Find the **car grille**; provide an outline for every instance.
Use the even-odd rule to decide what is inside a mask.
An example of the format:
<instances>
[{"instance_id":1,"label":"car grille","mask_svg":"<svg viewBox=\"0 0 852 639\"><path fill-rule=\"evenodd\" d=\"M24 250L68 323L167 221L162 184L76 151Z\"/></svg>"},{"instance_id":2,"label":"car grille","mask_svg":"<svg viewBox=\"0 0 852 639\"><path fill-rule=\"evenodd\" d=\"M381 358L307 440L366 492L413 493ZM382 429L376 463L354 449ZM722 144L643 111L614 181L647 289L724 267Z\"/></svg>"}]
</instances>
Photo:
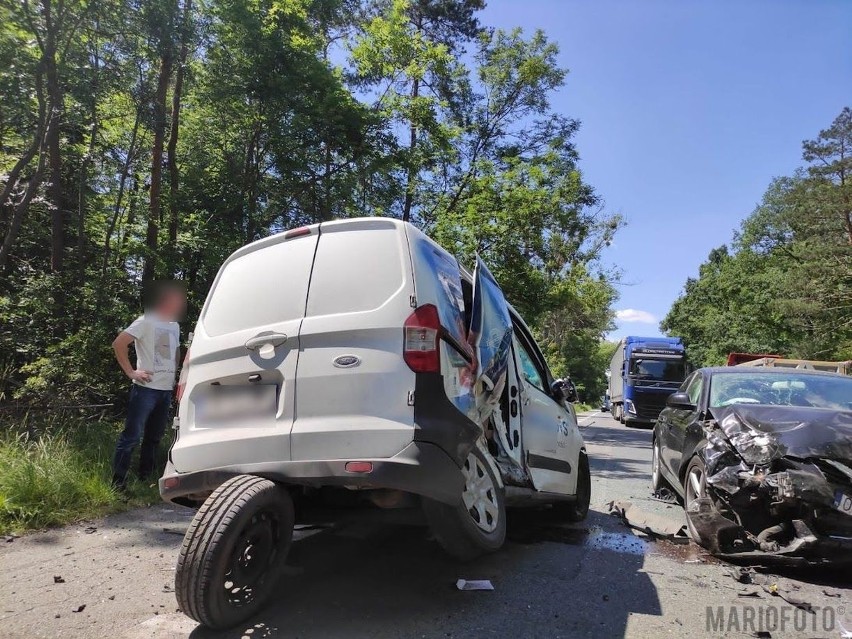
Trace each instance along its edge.
<instances>
[{"instance_id":1,"label":"car grille","mask_svg":"<svg viewBox=\"0 0 852 639\"><path fill-rule=\"evenodd\" d=\"M635 394L633 401L638 417L656 420L663 408L665 408L668 394L643 394Z\"/></svg>"}]
</instances>

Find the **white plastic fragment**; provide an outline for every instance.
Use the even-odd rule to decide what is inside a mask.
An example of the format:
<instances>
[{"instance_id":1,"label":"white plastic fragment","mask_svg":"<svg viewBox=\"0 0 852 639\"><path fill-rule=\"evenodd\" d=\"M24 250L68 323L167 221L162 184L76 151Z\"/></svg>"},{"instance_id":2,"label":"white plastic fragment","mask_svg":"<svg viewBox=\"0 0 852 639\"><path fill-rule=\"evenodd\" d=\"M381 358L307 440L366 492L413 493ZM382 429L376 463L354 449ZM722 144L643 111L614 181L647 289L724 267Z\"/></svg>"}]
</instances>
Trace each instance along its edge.
<instances>
[{"instance_id":1,"label":"white plastic fragment","mask_svg":"<svg viewBox=\"0 0 852 639\"><path fill-rule=\"evenodd\" d=\"M457 589L461 591L493 591L494 588L490 580L472 580L458 579L456 583Z\"/></svg>"}]
</instances>

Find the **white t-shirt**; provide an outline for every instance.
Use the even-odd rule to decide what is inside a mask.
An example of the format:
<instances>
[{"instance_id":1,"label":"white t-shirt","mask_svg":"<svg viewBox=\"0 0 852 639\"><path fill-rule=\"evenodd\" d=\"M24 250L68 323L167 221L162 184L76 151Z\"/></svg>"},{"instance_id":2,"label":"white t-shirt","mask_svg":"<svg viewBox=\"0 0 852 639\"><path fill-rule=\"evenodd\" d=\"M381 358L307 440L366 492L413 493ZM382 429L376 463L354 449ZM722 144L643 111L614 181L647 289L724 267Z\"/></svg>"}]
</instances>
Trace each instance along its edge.
<instances>
[{"instance_id":1,"label":"white t-shirt","mask_svg":"<svg viewBox=\"0 0 852 639\"><path fill-rule=\"evenodd\" d=\"M177 350L179 345L180 333L179 323L159 320L156 316L150 314L139 317L124 331L134 337L134 346L137 360L136 368L152 373L151 381L147 383L133 382L145 387L160 390L173 390L177 365Z\"/></svg>"}]
</instances>

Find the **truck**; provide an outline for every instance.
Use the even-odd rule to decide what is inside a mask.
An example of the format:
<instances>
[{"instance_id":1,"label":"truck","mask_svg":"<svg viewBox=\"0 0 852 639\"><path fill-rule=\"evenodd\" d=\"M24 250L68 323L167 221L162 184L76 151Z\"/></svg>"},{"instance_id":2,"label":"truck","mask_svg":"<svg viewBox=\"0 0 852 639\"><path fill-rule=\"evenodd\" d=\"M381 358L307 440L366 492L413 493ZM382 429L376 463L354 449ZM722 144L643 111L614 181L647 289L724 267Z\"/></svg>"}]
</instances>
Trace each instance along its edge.
<instances>
[{"instance_id":1,"label":"truck","mask_svg":"<svg viewBox=\"0 0 852 639\"><path fill-rule=\"evenodd\" d=\"M680 337L653 337L627 336L620 341L613 356L607 373L609 381L609 397L613 418L626 425L653 424L666 404L668 396L677 390L687 375L686 350Z\"/></svg>"}]
</instances>

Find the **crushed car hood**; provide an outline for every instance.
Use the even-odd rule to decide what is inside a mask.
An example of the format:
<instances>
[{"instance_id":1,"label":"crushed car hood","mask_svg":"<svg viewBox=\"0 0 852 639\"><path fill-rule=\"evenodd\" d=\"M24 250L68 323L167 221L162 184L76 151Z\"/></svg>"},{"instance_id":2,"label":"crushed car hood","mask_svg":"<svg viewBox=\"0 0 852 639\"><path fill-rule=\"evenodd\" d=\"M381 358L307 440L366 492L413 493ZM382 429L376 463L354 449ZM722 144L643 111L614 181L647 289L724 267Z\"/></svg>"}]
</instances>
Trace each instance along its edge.
<instances>
[{"instance_id":1,"label":"crushed car hood","mask_svg":"<svg viewBox=\"0 0 852 639\"><path fill-rule=\"evenodd\" d=\"M774 449L774 457L787 456L802 459L817 457L838 460L852 460L852 411L843 411L806 407L755 405L734 405L727 407L710 409L720 428L735 445L748 437L758 438L763 444Z\"/></svg>"}]
</instances>

